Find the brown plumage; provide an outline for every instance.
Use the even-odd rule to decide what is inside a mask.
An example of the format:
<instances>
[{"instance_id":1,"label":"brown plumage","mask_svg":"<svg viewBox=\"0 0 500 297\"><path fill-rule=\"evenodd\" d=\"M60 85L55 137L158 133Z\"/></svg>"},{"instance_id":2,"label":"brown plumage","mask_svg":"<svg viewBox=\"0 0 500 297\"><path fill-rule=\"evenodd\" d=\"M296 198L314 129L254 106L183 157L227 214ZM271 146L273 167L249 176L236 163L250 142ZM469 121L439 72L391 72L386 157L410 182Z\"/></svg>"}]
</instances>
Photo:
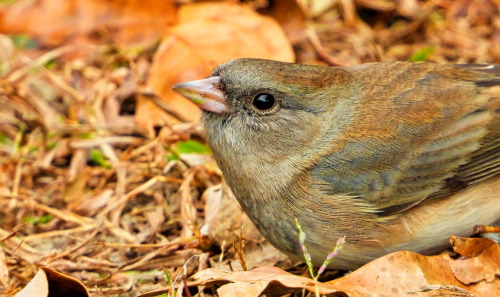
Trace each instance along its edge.
<instances>
[{"instance_id":1,"label":"brown plumage","mask_svg":"<svg viewBox=\"0 0 500 297\"><path fill-rule=\"evenodd\" d=\"M443 65L427 63L394 62L376 63L341 68L301 65L255 59L237 59L219 66L208 79L176 85L175 90L199 103L203 110L202 121L207 133L207 140L228 183L243 208L265 237L277 247L291 255L300 255L294 218L298 219L307 235L307 242L314 261L319 264L327 255L339 237L346 235L346 245L331 267L353 269L376 257L401 249L423 252L433 252L446 246L450 234L465 235L470 233L474 224L490 224L500 216L500 67L491 65Z\"/></svg>"}]
</instances>

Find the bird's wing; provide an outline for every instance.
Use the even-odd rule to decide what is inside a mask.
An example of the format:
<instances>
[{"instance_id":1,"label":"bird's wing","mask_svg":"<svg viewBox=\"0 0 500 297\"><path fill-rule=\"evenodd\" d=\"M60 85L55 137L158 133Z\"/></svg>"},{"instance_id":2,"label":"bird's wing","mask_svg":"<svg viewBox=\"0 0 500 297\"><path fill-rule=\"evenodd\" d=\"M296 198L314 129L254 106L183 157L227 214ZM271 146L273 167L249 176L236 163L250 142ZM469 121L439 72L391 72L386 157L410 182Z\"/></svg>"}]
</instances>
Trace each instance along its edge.
<instances>
[{"instance_id":1,"label":"bird's wing","mask_svg":"<svg viewBox=\"0 0 500 297\"><path fill-rule=\"evenodd\" d=\"M364 209L386 216L400 212L430 200L445 197L451 193L466 188L493 176L500 176L500 66L473 65L457 66L465 70L457 72L448 69L426 70L412 86L396 99L373 102L375 108L380 109L380 119L362 127L352 127L352 137L347 136L343 141L341 148L337 145L333 151L322 157L313 171L313 176L327 185L326 190L333 195L349 195L356 198L365 205ZM423 92L424 88L429 88L429 83L431 88L443 87L438 93ZM396 127L395 131L379 130L387 120L390 127ZM385 96L391 96L389 87L384 86ZM430 94L436 98L422 98ZM372 100L376 100L377 96L374 91ZM370 135L372 130L380 136ZM361 110L359 116L364 117Z\"/></svg>"}]
</instances>

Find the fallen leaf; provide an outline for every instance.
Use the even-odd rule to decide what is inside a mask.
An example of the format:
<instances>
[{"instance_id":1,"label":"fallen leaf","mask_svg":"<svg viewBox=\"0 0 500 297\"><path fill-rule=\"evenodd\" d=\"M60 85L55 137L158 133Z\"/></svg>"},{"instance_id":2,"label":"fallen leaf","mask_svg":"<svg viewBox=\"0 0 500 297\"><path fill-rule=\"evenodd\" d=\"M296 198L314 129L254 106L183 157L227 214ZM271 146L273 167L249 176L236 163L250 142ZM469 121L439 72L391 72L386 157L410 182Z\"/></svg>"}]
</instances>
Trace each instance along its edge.
<instances>
[{"instance_id":1,"label":"fallen leaf","mask_svg":"<svg viewBox=\"0 0 500 297\"><path fill-rule=\"evenodd\" d=\"M497 295L493 292L500 293L500 278L491 276L499 264L500 250L497 244L490 245L491 240L487 239L460 238L460 240L455 240L455 244L460 246L458 250L466 250L468 246L474 249L478 246L485 247L478 256L467 259L452 259L445 253L434 256L425 256L406 251L396 252L375 260L342 278L327 282L338 289L347 292L350 297L373 296L404 296L410 291L417 291L421 286L432 285L453 286L464 289L478 297L487 297ZM471 285L463 281L471 277L465 272L469 269L473 269L489 280L475 279L481 283ZM437 292L431 291L426 293L419 293L419 296L433 296ZM482 266L487 266L481 272L477 271Z\"/></svg>"},{"instance_id":2,"label":"fallen leaf","mask_svg":"<svg viewBox=\"0 0 500 297\"><path fill-rule=\"evenodd\" d=\"M249 271L231 272L226 272L214 269L206 269L195 274L193 278L197 280L203 285L214 284L214 283L223 284L218 290L219 296L224 297L234 296L249 297L257 297L264 293L268 293L274 296L282 295L293 291L305 289L311 292L317 292L322 295L338 294L338 296L345 296L344 293L327 284L316 282L308 278L294 275L276 267L261 267Z\"/></svg>"},{"instance_id":3,"label":"fallen leaf","mask_svg":"<svg viewBox=\"0 0 500 297\"><path fill-rule=\"evenodd\" d=\"M328 282L337 289L346 291L349 297L364 297L371 294L371 296L405 296L407 292L416 290L425 285L443 284L463 287L465 286L455 279L449 267L449 261L453 261L448 255L444 254L429 257L406 251L392 253L369 263L344 277ZM431 295L421 295L426 297Z\"/></svg>"},{"instance_id":4,"label":"fallen leaf","mask_svg":"<svg viewBox=\"0 0 500 297\"><path fill-rule=\"evenodd\" d=\"M292 44L299 43L305 39L306 19L303 11L296 0L282 0L278 1L272 1L267 8L263 9L263 13L272 17L277 20L282 27Z\"/></svg>"},{"instance_id":5,"label":"fallen leaf","mask_svg":"<svg viewBox=\"0 0 500 297\"><path fill-rule=\"evenodd\" d=\"M500 276L500 246L491 240L482 238L462 238L452 237L455 239L454 250L465 256L464 254L473 254L469 258L457 260L450 263L451 269L458 280L467 285L483 281L490 283L494 281L496 277ZM457 247L457 241L463 244Z\"/></svg>"},{"instance_id":6,"label":"fallen leaf","mask_svg":"<svg viewBox=\"0 0 500 297\"><path fill-rule=\"evenodd\" d=\"M156 42L164 33L167 27L175 22L176 16L176 9L172 1L138 0L113 0L109 1L91 0L67 0L63 1L55 0L39 0L35 1L18 1L0 10L0 32L11 34L27 34L35 38L43 44L51 46L72 43L105 43L112 42L122 46L144 46Z\"/></svg>"},{"instance_id":7,"label":"fallen leaf","mask_svg":"<svg viewBox=\"0 0 500 297\"><path fill-rule=\"evenodd\" d=\"M450 238L450 242L452 246L454 251L465 257L474 257L478 255L486 249L490 247L495 245L495 242L489 240L469 238L465 237L451 236Z\"/></svg>"},{"instance_id":8,"label":"fallen leaf","mask_svg":"<svg viewBox=\"0 0 500 297\"><path fill-rule=\"evenodd\" d=\"M105 207L112 200L114 193L111 189L105 189L94 192L87 193L79 197L75 200L68 204L68 209L76 213L81 215L92 216Z\"/></svg>"},{"instance_id":9,"label":"fallen leaf","mask_svg":"<svg viewBox=\"0 0 500 297\"><path fill-rule=\"evenodd\" d=\"M72 277L60 273L47 267L42 267L35 276L26 286L26 287L15 295L17 297L36 297L59 296L84 297L90 297L89 293L83 284L78 280Z\"/></svg>"}]
</instances>

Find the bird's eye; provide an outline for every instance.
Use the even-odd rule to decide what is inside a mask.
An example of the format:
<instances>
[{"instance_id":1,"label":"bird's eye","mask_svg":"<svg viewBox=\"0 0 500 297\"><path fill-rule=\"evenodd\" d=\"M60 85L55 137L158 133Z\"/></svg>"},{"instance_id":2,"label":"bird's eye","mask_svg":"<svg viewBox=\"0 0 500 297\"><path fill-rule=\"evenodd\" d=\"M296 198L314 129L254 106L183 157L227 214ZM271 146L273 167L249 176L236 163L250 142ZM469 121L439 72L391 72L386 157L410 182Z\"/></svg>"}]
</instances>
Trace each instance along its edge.
<instances>
[{"instance_id":1,"label":"bird's eye","mask_svg":"<svg viewBox=\"0 0 500 297\"><path fill-rule=\"evenodd\" d=\"M254 98L252 102L253 106L257 109L263 111L264 111L268 110L272 108L276 105L276 101L274 97L274 96L271 95L266 93L258 93Z\"/></svg>"}]
</instances>

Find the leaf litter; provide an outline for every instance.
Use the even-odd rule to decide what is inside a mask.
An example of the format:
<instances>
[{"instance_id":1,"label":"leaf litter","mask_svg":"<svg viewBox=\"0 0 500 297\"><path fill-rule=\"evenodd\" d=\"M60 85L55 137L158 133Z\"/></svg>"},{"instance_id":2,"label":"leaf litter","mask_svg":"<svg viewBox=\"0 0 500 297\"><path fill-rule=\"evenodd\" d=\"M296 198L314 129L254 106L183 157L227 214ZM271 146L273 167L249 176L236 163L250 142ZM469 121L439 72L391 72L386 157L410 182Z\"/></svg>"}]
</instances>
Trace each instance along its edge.
<instances>
[{"instance_id":1,"label":"leaf litter","mask_svg":"<svg viewBox=\"0 0 500 297\"><path fill-rule=\"evenodd\" d=\"M230 58L257 57L326 65L348 65L381 60L404 60L463 63L500 62L500 22L498 1L421 1L349 0L345 1L291 0L277 1L257 0L242 4L231 1L192 3L197 1L110 1L66 1L64 7L54 0L26 1L0 1L0 34L0 54L0 292L13 296L32 280L62 273L62 277L45 277L50 289L52 279L68 290L81 281L92 296L155 296L161 294L184 296L258 296L264 293L272 296L314 294L349 296L401 296L411 292L416 296L489 296L499 290L498 245L485 240L453 239L455 251L465 257L445 254L429 257L402 252L379 259L342 278L325 283L315 282L307 277L307 268L290 260L267 243L257 232L222 182L222 176L204 142L204 134L197 124L198 111L171 92L170 86L175 83L208 75L214 66ZM244 246L244 259L249 271L244 273L232 245L236 237ZM46 296L41 283L28 296ZM328 272L320 280L328 281Z\"/></svg>"}]
</instances>

